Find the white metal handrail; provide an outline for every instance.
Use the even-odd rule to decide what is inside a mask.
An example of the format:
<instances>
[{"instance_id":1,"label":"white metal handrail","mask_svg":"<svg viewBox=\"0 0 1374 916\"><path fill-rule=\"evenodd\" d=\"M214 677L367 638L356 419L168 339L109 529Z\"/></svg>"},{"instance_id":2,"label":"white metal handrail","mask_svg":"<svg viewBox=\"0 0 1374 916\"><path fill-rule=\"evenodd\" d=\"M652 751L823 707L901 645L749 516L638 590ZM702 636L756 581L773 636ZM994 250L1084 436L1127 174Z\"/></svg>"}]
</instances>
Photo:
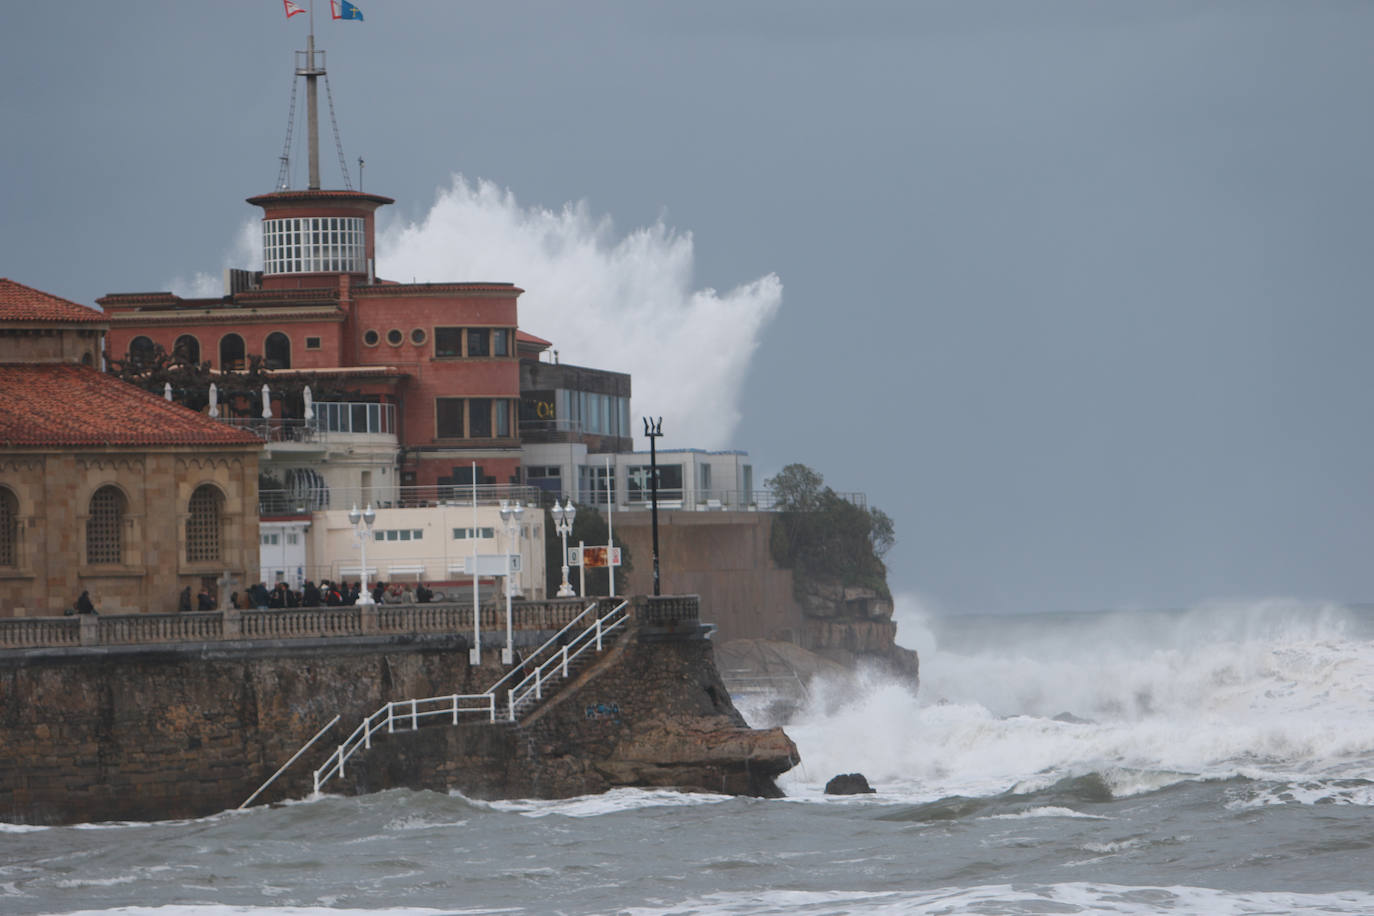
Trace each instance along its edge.
<instances>
[{"instance_id":1,"label":"white metal handrail","mask_svg":"<svg viewBox=\"0 0 1374 916\"><path fill-rule=\"evenodd\" d=\"M629 615L626 609L629 603L626 599L605 615L596 619L594 623L572 640L561 647L560 651L537 668L508 692L508 715L511 722L516 721L518 708L533 696L534 700L543 699L543 685L549 674L557 671L563 679L568 677L570 663L585 651L593 647L599 652L602 648L605 636L628 621Z\"/></svg>"},{"instance_id":2,"label":"white metal handrail","mask_svg":"<svg viewBox=\"0 0 1374 916\"><path fill-rule=\"evenodd\" d=\"M488 693L496 694L499 688L541 657L546 650L565 636L575 625L598 607L599 602L593 602L537 649L525 658L488 689Z\"/></svg>"},{"instance_id":3,"label":"white metal handrail","mask_svg":"<svg viewBox=\"0 0 1374 916\"><path fill-rule=\"evenodd\" d=\"M492 724L496 722L495 693L489 692L476 695L456 695L389 702L362 722L314 774L314 789L317 794L321 784L336 775L343 777L346 762L358 749L370 749L372 735L384 728L387 733L394 733L397 723L409 723L410 730L417 730L421 719L440 715L451 716L452 724L458 724L460 713L485 713Z\"/></svg>"},{"instance_id":4,"label":"white metal handrail","mask_svg":"<svg viewBox=\"0 0 1374 916\"><path fill-rule=\"evenodd\" d=\"M456 695L389 702L368 717L336 749L319 769L314 771L314 791L318 793L322 784L335 776L343 776L347 760L360 749L370 749L372 735L384 728L389 733L394 732L397 723L409 723L411 730L417 730L421 719L442 715L450 717L456 726L462 713L484 713L493 725L497 720L497 697L499 688L541 655L589 614L593 615L599 602L593 602L534 652L484 692L476 695ZM546 669L561 667L563 677L567 676L569 662L593 645L600 652L605 636L628 621L628 601L623 601L605 616L595 617L594 622L506 693L510 702L508 719L515 722L517 703L527 700L532 691L537 699L542 698L542 684L549 679ZM526 687L533 680L534 687Z\"/></svg>"}]
</instances>

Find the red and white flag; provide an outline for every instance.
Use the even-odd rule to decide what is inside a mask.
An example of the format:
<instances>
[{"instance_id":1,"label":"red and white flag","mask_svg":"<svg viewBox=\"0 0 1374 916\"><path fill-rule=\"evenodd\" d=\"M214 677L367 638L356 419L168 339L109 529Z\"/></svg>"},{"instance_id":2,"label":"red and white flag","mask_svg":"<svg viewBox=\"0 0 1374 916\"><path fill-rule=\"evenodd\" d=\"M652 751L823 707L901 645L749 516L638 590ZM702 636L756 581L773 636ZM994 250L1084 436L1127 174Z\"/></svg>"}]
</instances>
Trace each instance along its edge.
<instances>
[{"instance_id":1,"label":"red and white flag","mask_svg":"<svg viewBox=\"0 0 1374 916\"><path fill-rule=\"evenodd\" d=\"M297 14L306 13L307 9L303 7L294 0L283 0L285 14L288 19Z\"/></svg>"}]
</instances>

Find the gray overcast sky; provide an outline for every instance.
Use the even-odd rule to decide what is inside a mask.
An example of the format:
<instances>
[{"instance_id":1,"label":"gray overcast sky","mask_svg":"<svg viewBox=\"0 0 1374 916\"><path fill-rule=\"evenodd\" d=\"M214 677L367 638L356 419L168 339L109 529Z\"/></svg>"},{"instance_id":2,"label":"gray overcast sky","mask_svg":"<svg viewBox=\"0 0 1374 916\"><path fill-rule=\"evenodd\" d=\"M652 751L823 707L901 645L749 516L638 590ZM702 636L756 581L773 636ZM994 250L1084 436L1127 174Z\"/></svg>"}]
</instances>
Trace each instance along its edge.
<instances>
[{"instance_id":1,"label":"gray overcast sky","mask_svg":"<svg viewBox=\"0 0 1374 916\"><path fill-rule=\"evenodd\" d=\"M1354 2L862 2L361 2L365 23L333 23L319 0L318 44L325 49L347 158L366 157L365 189L397 198L388 220L422 221L455 173L510 189L522 206L555 208L578 201L621 234L661 221L693 242L692 287L728 290L776 273L782 304L747 330L716 319L716 338L747 337L731 442L752 452L761 477L794 460L812 465L838 490L863 490L898 523L891 582L947 612L1187 605L1212 598L1294 597L1374 600L1374 491L1371 487L1371 194L1374 2ZM171 278L219 272L253 210L242 199L273 188L285 130L292 50L304 46L303 16L286 22L279 1L79 3L6 3L0 13L0 274L89 305L106 292L167 288ZM668 326L656 342L669 349L700 320ZM328 143L326 184L339 183ZM637 396L635 414L663 412Z\"/></svg>"}]
</instances>

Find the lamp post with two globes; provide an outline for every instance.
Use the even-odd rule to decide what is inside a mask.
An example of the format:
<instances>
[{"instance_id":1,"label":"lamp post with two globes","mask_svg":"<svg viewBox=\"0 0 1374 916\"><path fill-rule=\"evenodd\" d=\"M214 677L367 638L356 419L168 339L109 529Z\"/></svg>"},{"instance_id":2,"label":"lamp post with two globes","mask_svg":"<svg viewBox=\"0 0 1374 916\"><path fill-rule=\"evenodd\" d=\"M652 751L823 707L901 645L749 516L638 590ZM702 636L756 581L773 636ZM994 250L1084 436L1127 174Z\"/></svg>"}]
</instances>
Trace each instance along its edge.
<instances>
[{"instance_id":1,"label":"lamp post with two globes","mask_svg":"<svg viewBox=\"0 0 1374 916\"><path fill-rule=\"evenodd\" d=\"M375 522L376 512L369 503L364 510L360 512L355 503L348 514L348 518L354 529L354 536L359 545L361 558L361 578L360 593L357 604L362 605L370 605L375 603L371 596L368 584L366 556L366 542L373 537L373 526Z\"/></svg>"},{"instance_id":2,"label":"lamp post with two globes","mask_svg":"<svg viewBox=\"0 0 1374 916\"><path fill-rule=\"evenodd\" d=\"M499 514L506 528L505 563L506 642L502 652L502 663L506 665L513 664L513 647L512 574L511 550L519 523L525 510L517 500L512 504L509 500L501 499Z\"/></svg>"},{"instance_id":3,"label":"lamp post with two globes","mask_svg":"<svg viewBox=\"0 0 1374 916\"><path fill-rule=\"evenodd\" d=\"M572 500L568 497L565 506L561 506L556 498L551 511L554 519L556 530L562 538L562 582L557 593L557 597L573 597L575 593L570 584L569 577L567 538L571 532L576 513Z\"/></svg>"}]
</instances>

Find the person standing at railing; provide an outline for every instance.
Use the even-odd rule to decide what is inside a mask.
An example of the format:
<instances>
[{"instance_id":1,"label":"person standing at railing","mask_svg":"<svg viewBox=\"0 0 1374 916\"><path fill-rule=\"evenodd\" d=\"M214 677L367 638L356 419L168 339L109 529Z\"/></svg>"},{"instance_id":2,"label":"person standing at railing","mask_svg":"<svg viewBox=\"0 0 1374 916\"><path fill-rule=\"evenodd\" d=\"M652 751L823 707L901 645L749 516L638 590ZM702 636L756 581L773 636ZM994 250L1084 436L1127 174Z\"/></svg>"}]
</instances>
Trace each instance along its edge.
<instances>
[{"instance_id":1,"label":"person standing at railing","mask_svg":"<svg viewBox=\"0 0 1374 916\"><path fill-rule=\"evenodd\" d=\"M257 609L262 610L266 610L269 606L270 596L264 582L259 582L248 589L250 600Z\"/></svg>"},{"instance_id":2,"label":"person standing at railing","mask_svg":"<svg viewBox=\"0 0 1374 916\"><path fill-rule=\"evenodd\" d=\"M216 609L216 603L213 597L209 592L208 587L203 585L197 597L197 608L201 611L212 611Z\"/></svg>"},{"instance_id":3,"label":"person standing at railing","mask_svg":"<svg viewBox=\"0 0 1374 916\"><path fill-rule=\"evenodd\" d=\"M75 609L78 614L99 614L91 599L87 590L83 590L75 603Z\"/></svg>"},{"instance_id":4,"label":"person standing at railing","mask_svg":"<svg viewBox=\"0 0 1374 916\"><path fill-rule=\"evenodd\" d=\"M321 595L320 588L311 580L307 580L304 585L301 602L301 606L313 608L321 606Z\"/></svg>"}]
</instances>

